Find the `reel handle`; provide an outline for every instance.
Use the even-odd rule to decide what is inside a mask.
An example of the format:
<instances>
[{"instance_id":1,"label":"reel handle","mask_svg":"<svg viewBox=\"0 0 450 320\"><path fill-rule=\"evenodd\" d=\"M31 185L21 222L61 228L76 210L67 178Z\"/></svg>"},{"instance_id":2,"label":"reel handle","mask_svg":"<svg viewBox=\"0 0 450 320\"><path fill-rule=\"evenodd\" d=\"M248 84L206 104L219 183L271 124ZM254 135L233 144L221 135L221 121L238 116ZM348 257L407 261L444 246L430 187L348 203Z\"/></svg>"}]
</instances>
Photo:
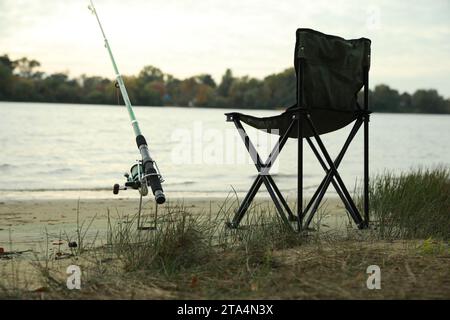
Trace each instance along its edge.
<instances>
[{"instance_id":1,"label":"reel handle","mask_svg":"<svg viewBox=\"0 0 450 320\"><path fill-rule=\"evenodd\" d=\"M119 195L119 190L127 190L127 187L125 186L122 187L118 184L114 184L113 189L113 194L117 195L118 193Z\"/></svg>"}]
</instances>

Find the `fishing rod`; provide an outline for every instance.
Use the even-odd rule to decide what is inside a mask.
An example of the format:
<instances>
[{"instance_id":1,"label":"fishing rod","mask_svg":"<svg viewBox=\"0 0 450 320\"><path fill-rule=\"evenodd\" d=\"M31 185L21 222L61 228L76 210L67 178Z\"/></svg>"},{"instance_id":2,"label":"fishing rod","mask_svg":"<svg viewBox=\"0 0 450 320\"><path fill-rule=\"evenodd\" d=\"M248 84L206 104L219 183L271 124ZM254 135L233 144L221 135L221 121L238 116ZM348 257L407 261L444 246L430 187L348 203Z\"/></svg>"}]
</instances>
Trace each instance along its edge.
<instances>
[{"instance_id":1,"label":"fishing rod","mask_svg":"<svg viewBox=\"0 0 450 320\"><path fill-rule=\"evenodd\" d=\"M116 80L123 98L123 100L127 109L136 139L137 146L141 156L141 160L139 160L131 167L130 172L125 174L127 180L122 188L119 184L115 184L113 188L113 193L118 194L120 190L126 190L128 187L139 190L141 195L139 209L139 214L140 214L142 202L142 196L146 196L148 193L148 186L152 187L151 188L157 204L163 204L165 201L165 197L161 183L165 180L163 180L156 163L151 157L145 137L142 134L131 104L123 79L119 71L114 58L108 41L101 23L92 0L90 0L90 4L89 8L96 18L103 37L105 46L108 52L115 72Z\"/></svg>"}]
</instances>

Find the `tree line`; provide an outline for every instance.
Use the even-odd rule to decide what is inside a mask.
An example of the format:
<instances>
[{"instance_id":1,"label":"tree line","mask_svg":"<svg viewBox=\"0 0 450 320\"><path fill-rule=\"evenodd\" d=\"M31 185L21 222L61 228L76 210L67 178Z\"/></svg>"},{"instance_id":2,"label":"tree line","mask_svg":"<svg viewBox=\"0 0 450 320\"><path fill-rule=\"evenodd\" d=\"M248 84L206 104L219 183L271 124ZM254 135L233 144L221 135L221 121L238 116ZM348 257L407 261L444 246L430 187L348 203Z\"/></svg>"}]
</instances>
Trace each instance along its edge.
<instances>
[{"instance_id":1,"label":"tree line","mask_svg":"<svg viewBox=\"0 0 450 320\"><path fill-rule=\"evenodd\" d=\"M134 105L151 106L170 106L252 108L281 108L293 105L296 99L296 82L294 69L290 68L278 73L267 76L263 79L258 79L246 76L240 77L234 76L231 70L227 69L218 84L209 74L201 74L181 80L163 72L154 66L146 66L135 76L123 76L130 98ZM114 104L121 103L120 96L113 80L97 76L89 76L83 75L78 78L70 78L66 73L57 73L49 74L39 71L40 62L26 57L12 61L7 54L0 57L0 101L47 102L95 104ZM381 84L369 91L370 109L376 112L433 113L450 113L450 99L446 99L433 89L420 89L411 94L406 92L401 93L385 84Z\"/></svg>"}]
</instances>

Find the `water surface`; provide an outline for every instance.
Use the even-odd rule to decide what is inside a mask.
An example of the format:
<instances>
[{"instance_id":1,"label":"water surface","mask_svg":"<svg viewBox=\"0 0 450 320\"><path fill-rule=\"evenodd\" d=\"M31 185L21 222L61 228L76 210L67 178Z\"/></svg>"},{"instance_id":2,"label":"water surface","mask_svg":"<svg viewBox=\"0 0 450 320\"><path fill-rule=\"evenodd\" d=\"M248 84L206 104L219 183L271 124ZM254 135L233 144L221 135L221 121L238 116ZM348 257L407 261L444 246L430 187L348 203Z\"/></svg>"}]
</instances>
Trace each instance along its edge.
<instances>
[{"instance_id":1,"label":"water surface","mask_svg":"<svg viewBox=\"0 0 450 320\"><path fill-rule=\"evenodd\" d=\"M110 106L0 102L0 199L35 198L112 198L111 188L114 183L123 182L123 174L139 156L126 110L120 106ZM168 197L215 196L224 196L234 189L239 193L246 192L254 179L256 171L232 123L225 122L225 109L207 109L164 107L136 107L135 111L142 130L148 141L152 155L157 162L165 179L164 186ZM423 166L449 165L450 161L450 115L373 114L370 123L370 171L372 175L388 170L399 172ZM289 140L272 172L282 191L294 196L296 185L296 140ZM341 173L349 188L353 188L356 179L362 177L362 129L348 150L340 169ZM323 176L324 172L307 146L305 153L304 183L306 192L312 192ZM338 153L349 131L350 126L340 131L322 136L325 144L333 157ZM269 140L264 134L248 128L249 134L255 141L264 159L277 139L275 135ZM260 116L276 115L281 111L255 110L245 112ZM135 196L135 192L128 191L121 196Z\"/></svg>"}]
</instances>

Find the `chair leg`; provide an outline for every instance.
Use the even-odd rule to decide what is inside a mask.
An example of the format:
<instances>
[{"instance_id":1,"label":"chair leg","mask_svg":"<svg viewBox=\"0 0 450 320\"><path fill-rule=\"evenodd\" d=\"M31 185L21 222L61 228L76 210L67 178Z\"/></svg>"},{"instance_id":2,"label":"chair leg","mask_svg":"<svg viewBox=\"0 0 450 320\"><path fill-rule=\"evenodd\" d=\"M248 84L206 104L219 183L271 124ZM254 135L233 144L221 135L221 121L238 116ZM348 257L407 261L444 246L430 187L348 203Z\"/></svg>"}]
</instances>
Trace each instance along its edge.
<instances>
[{"instance_id":1,"label":"chair leg","mask_svg":"<svg viewBox=\"0 0 450 320\"><path fill-rule=\"evenodd\" d=\"M263 181L260 175L258 175L244 199L237 211L236 211L232 221L227 225L232 228L236 228L240 223L243 217L247 211L256 194L260 187Z\"/></svg>"},{"instance_id":2,"label":"chair leg","mask_svg":"<svg viewBox=\"0 0 450 320\"><path fill-rule=\"evenodd\" d=\"M334 176L342 191L345 196L348 200L349 204L353 211L355 215L355 222L359 228L364 228L364 223L358 210L352 199L350 194L347 189L337 169L323 143L314 125L309 117L307 117L307 121L312 131L321 151L323 154L330 169L330 177Z\"/></svg>"},{"instance_id":3,"label":"chair leg","mask_svg":"<svg viewBox=\"0 0 450 320\"><path fill-rule=\"evenodd\" d=\"M369 225L369 114L368 110L369 106L369 68L365 66L364 71L364 112L365 110L364 119L364 208L365 224L367 228Z\"/></svg>"},{"instance_id":4,"label":"chair leg","mask_svg":"<svg viewBox=\"0 0 450 320\"><path fill-rule=\"evenodd\" d=\"M296 221L297 219L297 218L292 212L289 206L276 185L273 179L269 174L267 177L270 183L279 199L285 209L288 214L289 220L292 221Z\"/></svg>"},{"instance_id":5,"label":"chair leg","mask_svg":"<svg viewBox=\"0 0 450 320\"><path fill-rule=\"evenodd\" d=\"M286 211L290 220L295 222L295 217L289 207L286 201L279 190L274 181L270 175L261 176L263 175L258 175L240 206L236 212L232 222L228 224L229 227L236 228L240 223L243 217L247 211L256 194L263 182L264 182L268 190L270 195L276 206L277 210L284 221L288 221L285 218L285 214L281 207L281 204ZM265 181L263 180L268 179Z\"/></svg>"},{"instance_id":6,"label":"chair leg","mask_svg":"<svg viewBox=\"0 0 450 320\"><path fill-rule=\"evenodd\" d=\"M273 179L268 172L271 166L274 162L281 151L287 140L295 122L294 119L291 123L284 135L280 138L270 154L266 162L262 162L260 157L239 120L236 117L233 121L259 173L246 196L236 212L232 221L227 224L230 228L237 228L248 209L262 183L264 183L274 203L281 218L290 226L289 221L282 207L284 207L290 220L294 220L295 217L289 207L275 183Z\"/></svg>"},{"instance_id":7,"label":"chair leg","mask_svg":"<svg viewBox=\"0 0 450 320\"><path fill-rule=\"evenodd\" d=\"M303 114L299 113L297 121L298 129L298 156L297 163L298 167L297 182L297 226L300 233L303 227L303 147L302 126L302 122Z\"/></svg>"},{"instance_id":8,"label":"chair leg","mask_svg":"<svg viewBox=\"0 0 450 320\"><path fill-rule=\"evenodd\" d=\"M367 228L369 225L369 116L367 113L364 118L364 192L364 214L365 224Z\"/></svg>"},{"instance_id":9,"label":"chair leg","mask_svg":"<svg viewBox=\"0 0 450 320\"><path fill-rule=\"evenodd\" d=\"M323 198L330 183L331 182L336 190L338 194L355 223L359 225L361 223L358 217L358 213L354 210L351 204L351 200L346 198L345 193L341 189L334 179L332 174L320 190L319 196L317 198L306 221L305 225L307 228L310 224Z\"/></svg>"},{"instance_id":10,"label":"chair leg","mask_svg":"<svg viewBox=\"0 0 450 320\"><path fill-rule=\"evenodd\" d=\"M356 121L345 142L334 162L336 168L338 168L347 150L353 139L357 133L363 122L358 118ZM313 204L317 203L317 208L323 196L318 200L317 199L324 187L327 188L329 184L330 177L328 176L332 174L331 170L327 173L316 190L314 194L304 210L305 214L310 210ZM323 167L325 165L322 160L317 150L309 137L307 140L312 150ZM315 211L311 212L305 224L306 227L308 227L315 213ZM350 206L348 202L343 200L349 213L352 214L352 209L348 210ZM342 197L340 194L341 200L344 196L342 193ZM338 184L335 185L335 189Z\"/></svg>"},{"instance_id":11,"label":"chair leg","mask_svg":"<svg viewBox=\"0 0 450 320\"><path fill-rule=\"evenodd\" d=\"M291 227L291 226L288 219L276 196L276 195L273 190L272 187L269 182L267 176L262 176L262 178L269 193L269 194L271 197L280 216L280 217L287 226Z\"/></svg>"},{"instance_id":12,"label":"chair leg","mask_svg":"<svg viewBox=\"0 0 450 320\"><path fill-rule=\"evenodd\" d=\"M336 191L343 202L347 210L351 215L354 219L356 217L347 198L345 196L331 174L329 179L325 179L323 184L320 185L318 189L319 191L319 195L315 201L309 216L305 224L307 228L310 224L312 219L318 209L319 205L322 200L331 181ZM327 178L331 171L327 168L318 151L312 142L310 138L306 138L308 143L319 162L324 170L327 174ZM305 215L307 212L305 210Z\"/></svg>"}]
</instances>

